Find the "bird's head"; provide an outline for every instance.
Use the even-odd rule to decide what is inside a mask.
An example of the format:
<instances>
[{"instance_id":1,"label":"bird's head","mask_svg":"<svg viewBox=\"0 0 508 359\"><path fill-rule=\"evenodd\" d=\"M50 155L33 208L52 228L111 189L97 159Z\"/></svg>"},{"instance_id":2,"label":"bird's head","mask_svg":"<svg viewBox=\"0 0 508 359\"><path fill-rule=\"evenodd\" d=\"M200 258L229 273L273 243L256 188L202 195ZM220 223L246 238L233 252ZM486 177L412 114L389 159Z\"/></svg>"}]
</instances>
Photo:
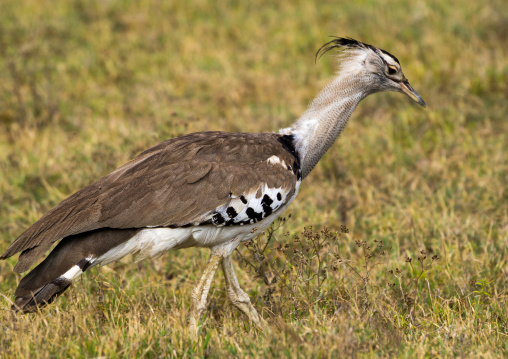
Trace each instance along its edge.
<instances>
[{"instance_id":1,"label":"bird's head","mask_svg":"<svg viewBox=\"0 0 508 359\"><path fill-rule=\"evenodd\" d=\"M349 38L344 38L336 37L321 47L316 54L316 60L329 50L334 49L340 49L345 56L341 62L341 71L360 74L367 82L369 88L367 89L370 93L386 91L392 91L404 93L421 106L426 107L425 103L421 96L413 89L404 75L399 62L397 58L386 51L365 43Z\"/></svg>"}]
</instances>

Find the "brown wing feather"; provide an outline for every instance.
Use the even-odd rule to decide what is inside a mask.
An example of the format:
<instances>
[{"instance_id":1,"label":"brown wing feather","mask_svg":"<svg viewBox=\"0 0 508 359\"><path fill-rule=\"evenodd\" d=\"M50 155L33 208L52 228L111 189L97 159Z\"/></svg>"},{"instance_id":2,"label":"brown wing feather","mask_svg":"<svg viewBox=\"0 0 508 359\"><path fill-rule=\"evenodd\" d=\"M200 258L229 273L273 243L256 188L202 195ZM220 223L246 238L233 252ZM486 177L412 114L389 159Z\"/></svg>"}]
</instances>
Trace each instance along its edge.
<instances>
[{"instance_id":1,"label":"brown wing feather","mask_svg":"<svg viewBox=\"0 0 508 359\"><path fill-rule=\"evenodd\" d=\"M14 270L21 272L27 270L56 241L61 238L101 228L139 228L157 226L177 226L202 223L210 213L230 200L230 194L241 195L259 187L260 182L272 187L283 187L293 192L297 177L295 173L282 167L267 164L266 159L274 155L288 163L293 163L294 158L278 140L279 136L275 134L226 133L222 132L203 132L191 134L166 141L146 151L108 175L70 196L44 215L13 242L0 259L8 258L18 252L23 251Z\"/></svg>"}]
</instances>

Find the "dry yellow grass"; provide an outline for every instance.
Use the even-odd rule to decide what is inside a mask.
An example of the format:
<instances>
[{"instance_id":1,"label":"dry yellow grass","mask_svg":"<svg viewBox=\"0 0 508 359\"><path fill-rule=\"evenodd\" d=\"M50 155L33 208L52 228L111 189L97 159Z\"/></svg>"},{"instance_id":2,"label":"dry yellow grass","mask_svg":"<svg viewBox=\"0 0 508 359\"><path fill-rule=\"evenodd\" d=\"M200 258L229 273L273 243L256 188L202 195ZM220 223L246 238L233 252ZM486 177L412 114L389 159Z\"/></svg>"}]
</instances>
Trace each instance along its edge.
<instances>
[{"instance_id":1,"label":"dry yellow grass","mask_svg":"<svg viewBox=\"0 0 508 359\"><path fill-rule=\"evenodd\" d=\"M227 302L220 274L216 279L198 343L192 343L186 331L191 291L198 280L208 252L192 248L137 264L130 257L114 266L91 270L54 304L36 315L14 315L6 298L0 306L1 357L313 357L359 356L364 357L498 357L508 355L507 275L508 213L508 121L508 15L504 0L439 2L367 1L345 3L294 1L245 3L241 2L67 1L4 0L0 12L0 246L1 252L26 228L66 196L106 174L146 148L168 138L192 131L217 130L254 132L275 130L294 121L333 73L333 58L325 57L315 65L313 55L330 35L350 36L388 50L399 58L406 76L429 105L425 112L396 93L372 96L361 103L342 137L307 179L290 211L293 217L277 232L264 260L278 270L285 265L292 270L270 287L241 262L237 263L239 281L273 328L270 334L257 333ZM339 229L343 223L351 230L332 243L342 262L330 255L325 261L327 280L319 286L315 278L305 284L298 281L298 259L274 248L286 244L294 246L294 235L302 236L303 227ZM420 275L417 257L424 248L430 256L440 256L412 287L415 303L409 306L393 293L400 283L388 271L399 267L404 284ZM373 247L383 240L386 255L375 253L369 263L377 263L366 283L347 264L364 274L364 250L354 243L360 239ZM20 276L12 272L16 259L0 262L0 293L11 299ZM283 288L284 279L294 284L293 292ZM272 300L262 299L269 289L274 290ZM275 310L272 302L278 300L287 304ZM242 245L240 251L246 257L251 252ZM404 260L411 256L414 270ZM288 303L297 303L298 313Z\"/></svg>"}]
</instances>

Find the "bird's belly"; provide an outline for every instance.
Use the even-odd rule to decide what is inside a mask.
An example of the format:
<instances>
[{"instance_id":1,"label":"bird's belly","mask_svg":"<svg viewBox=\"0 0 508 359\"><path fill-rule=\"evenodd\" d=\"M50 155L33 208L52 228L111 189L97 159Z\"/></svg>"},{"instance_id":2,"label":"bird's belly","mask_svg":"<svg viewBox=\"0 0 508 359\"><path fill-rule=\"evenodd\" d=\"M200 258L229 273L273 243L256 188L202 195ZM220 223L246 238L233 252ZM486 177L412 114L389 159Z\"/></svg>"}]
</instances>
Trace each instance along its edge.
<instances>
[{"instance_id":1,"label":"bird's belly","mask_svg":"<svg viewBox=\"0 0 508 359\"><path fill-rule=\"evenodd\" d=\"M113 248L101 256L95 261L94 265L105 265L119 260L129 254L136 254L136 260L139 261L145 259L159 256L172 249L179 249L191 247L204 247L213 249L215 248L220 249L221 254L230 254L241 242L250 240L266 229L279 215L274 213L258 223L240 226L241 225L219 227L214 225L206 225L183 228L150 228L142 229L131 238L125 242Z\"/></svg>"},{"instance_id":2,"label":"bird's belly","mask_svg":"<svg viewBox=\"0 0 508 359\"><path fill-rule=\"evenodd\" d=\"M110 250L95 260L94 265L105 265L119 260L129 254L137 254L137 260L141 260L148 257L156 257L176 247L180 247L191 239L192 235L191 228L147 228L141 230L128 240Z\"/></svg>"},{"instance_id":3,"label":"bird's belly","mask_svg":"<svg viewBox=\"0 0 508 359\"><path fill-rule=\"evenodd\" d=\"M261 233L270 226L285 209L287 206L280 209L264 219L256 223L244 225L223 226L219 227L212 225L194 227L192 237L195 242L195 246L202 247L206 247L211 249L213 254L223 256L229 256L239 244L255 237Z\"/></svg>"},{"instance_id":4,"label":"bird's belly","mask_svg":"<svg viewBox=\"0 0 508 359\"><path fill-rule=\"evenodd\" d=\"M256 223L244 225L240 225L224 226L218 227L214 225L208 225L196 227L192 230L192 237L198 247L205 247L212 248L219 245L233 241L241 242L250 240L258 235L267 228L269 227L282 211L278 211L270 216Z\"/></svg>"},{"instance_id":5,"label":"bird's belly","mask_svg":"<svg viewBox=\"0 0 508 359\"><path fill-rule=\"evenodd\" d=\"M137 260L141 260L146 258L159 256L172 249L178 249L192 247L200 247L211 248L213 253L224 256L228 255L242 242L247 241L255 237L269 227L285 210L297 195L299 187L298 183L293 197L282 207L265 218L255 223L242 225L218 226L212 224L179 228L146 228L139 231L131 238L125 242L113 248L96 260L94 265L104 265L118 260L128 254L137 254Z\"/></svg>"}]
</instances>

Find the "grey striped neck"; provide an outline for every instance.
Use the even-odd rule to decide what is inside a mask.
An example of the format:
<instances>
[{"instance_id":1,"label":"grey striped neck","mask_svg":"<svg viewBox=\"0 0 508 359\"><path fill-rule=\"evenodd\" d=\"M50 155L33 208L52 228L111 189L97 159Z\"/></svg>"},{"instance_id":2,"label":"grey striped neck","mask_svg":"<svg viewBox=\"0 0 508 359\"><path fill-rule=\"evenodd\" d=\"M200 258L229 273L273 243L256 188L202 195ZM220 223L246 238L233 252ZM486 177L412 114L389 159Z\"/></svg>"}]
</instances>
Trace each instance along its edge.
<instances>
[{"instance_id":1,"label":"grey striped neck","mask_svg":"<svg viewBox=\"0 0 508 359\"><path fill-rule=\"evenodd\" d=\"M369 87L363 84L363 77L357 74L345 73L339 73L337 77L327 86L323 89L320 93L311 103L308 110L304 113L292 127L280 130L280 133L293 135L294 139L295 147L300 156L302 172L302 177L305 178L311 171L326 152L333 144L345 127L352 113L360 101L370 94L364 90Z\"/></svg>"}]
</instances>

